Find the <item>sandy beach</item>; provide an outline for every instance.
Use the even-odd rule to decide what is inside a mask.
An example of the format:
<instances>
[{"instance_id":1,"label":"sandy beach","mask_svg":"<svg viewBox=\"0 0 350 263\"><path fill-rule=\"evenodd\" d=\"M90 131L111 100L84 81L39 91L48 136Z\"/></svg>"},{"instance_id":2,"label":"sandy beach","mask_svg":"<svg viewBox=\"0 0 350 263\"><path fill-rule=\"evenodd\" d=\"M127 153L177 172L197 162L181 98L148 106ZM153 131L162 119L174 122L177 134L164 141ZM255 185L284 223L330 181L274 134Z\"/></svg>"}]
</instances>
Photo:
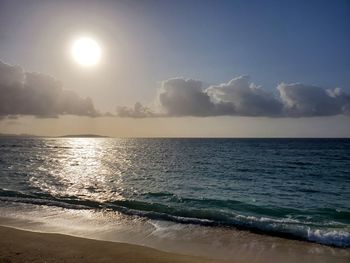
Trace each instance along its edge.
<instances>
[{"instance_id":1,"label":"sandy beach","mask_svg":"<svg viewBox=\"0 0 350 263\"><path fill-rule=\"evenodd\" d=\"M145 263L149 262L156 263L166 262L191 263L228 262L195 257L187 256L164 252L154 249L141 246L133 245L122 243L102 241L75 237L59 234L40 233L21 230L0 226L0 263L19 262L121 262L125 263L140 262Z\"/></svg>"}]
</instances>

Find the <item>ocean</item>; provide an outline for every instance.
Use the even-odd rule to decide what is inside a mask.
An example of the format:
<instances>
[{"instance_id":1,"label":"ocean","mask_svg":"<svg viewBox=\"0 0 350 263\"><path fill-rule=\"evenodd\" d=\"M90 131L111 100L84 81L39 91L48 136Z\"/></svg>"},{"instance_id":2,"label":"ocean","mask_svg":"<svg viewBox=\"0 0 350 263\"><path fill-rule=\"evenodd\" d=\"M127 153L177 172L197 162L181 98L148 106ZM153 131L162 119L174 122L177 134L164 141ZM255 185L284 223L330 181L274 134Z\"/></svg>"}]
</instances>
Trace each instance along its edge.
<instances>
[{"instance_id":1,"label":"ocean","mask_svg":"<svg viewBox=\"0 0 350 263\"><path fill-rule=\"evenodd\" d=\"M334 249L349 259L350 235L350 139L152 139L84 138L50 138L0 137L0 217L25 222L21 226L40 223L43 230L44 218L47 225L59 222L61 228L76 224L74 229L91 237L93 233L86 229L93 226L109 240L127 240L130 230L135 232L134 240L142 238L143 245L152 233L162 230L164 238L173 238L174 232L180 238L204 228L198 239L211 240L207 235L217 236L220 231L225 233L225 245L230 237L239 234L241 238L251 235L256 237L275 238L292 242L313 243L323 249ZM112 232L125 221L129 231ZM157 231L145 230L134 230L147 223ZM84 229L83 219L90 224ZM120 239L112 237L113 234L125 237ZM157 243L163 243L159 237Z\"/></svg>"}]
</instances>

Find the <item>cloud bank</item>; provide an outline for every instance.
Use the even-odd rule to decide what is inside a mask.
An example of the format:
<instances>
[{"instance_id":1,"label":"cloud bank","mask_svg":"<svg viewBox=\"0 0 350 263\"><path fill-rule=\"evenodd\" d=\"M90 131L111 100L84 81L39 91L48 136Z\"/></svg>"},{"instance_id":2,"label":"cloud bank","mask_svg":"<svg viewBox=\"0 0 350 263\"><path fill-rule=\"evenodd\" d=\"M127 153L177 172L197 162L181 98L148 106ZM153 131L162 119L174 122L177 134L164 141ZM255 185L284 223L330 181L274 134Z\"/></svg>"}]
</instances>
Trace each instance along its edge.
<instances>
[{"instance_id":1,"label":"cloud bank","mask_svg":"<svg viewBox=\"0 0 350 263\"><path fill-rule=\"evenodd\" d=\"M249 76L241 76L219 85L213 85L204 89L201 81L192 79L174 78L163 81L155 99L158 110L153 110L136 103L134 108L126 107L117 107L117 115L121 117L151 117L196 116L200 117L219 116L244 116L267 117L305 117L328 116L343 114L350 114L350 95L339 88L327 90L319 87L296 83L290 84L282 83L277 86L274 92L268 91L252 83Z\"/></svg>"},{"instance_id":2,"label":"cloud bank","mask_svg":"<svg viewBox=\"0 0 350 263\"><path fill-rule=\"evenodd\" d=\"M339 114L350 115L350 94L339 88L331 89L324 89L319 87L295 83L291 84L281 83L272 92L252 83L249 76L241 76L233 79L228 82L204 88L202 82L198 80L179 78L174 78L162 81L155 99L154 108L146 107L137 102L133 107L117 107L117 116L135 118L162 117L181 117L190 116L199 117L222 116L284 117L311 117L341 115ZM103 116L116 116L112 114L102 114L95 109L93 102L90 98L83 98L72 91L64 90L61 83L53 77L40 73L26 72L19 66L13 66L0 61L0 119L11 118L22 115L31 115L43 118L56 117L60 115L73 115L94 117Z\"/></svg>"},{"instance_id":3,"label":"cloud bank","mask_svg":"<svg viewBox=\"0 0 350 263\"><path fill-rule=\"evenodd\" d=\"M9 65L0 61L0 119L7 116L26 115L32 115L45 118L50 117L55 117L66 114L95 117L99 115L90 98L82 98L72 91L64 90L60 82L52 77L39 73L26 72L19 66L15 66Z\"/></svg>"}]
</instances>

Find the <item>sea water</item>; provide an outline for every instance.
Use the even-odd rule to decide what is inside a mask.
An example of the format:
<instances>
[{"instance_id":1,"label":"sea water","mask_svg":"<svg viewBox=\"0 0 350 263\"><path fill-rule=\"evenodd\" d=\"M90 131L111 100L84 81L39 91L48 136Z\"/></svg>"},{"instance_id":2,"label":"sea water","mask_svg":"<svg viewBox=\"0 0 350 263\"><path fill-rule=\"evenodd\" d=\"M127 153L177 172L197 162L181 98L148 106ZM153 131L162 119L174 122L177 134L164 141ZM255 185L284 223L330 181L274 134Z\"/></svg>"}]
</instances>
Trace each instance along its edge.
<instances>
[{"instance_id":1,"label":"sea water","mask_svg":"<svg viewBox=\"0 0 350 263\"><path fill-rule=\"evenodd\" d=\"M193 238L203 243L199 249L221 246L228 250L242 246L242 242L249 247L249 253L254 253L254 245L259 240L259 249L266 249L267 240L281 240L290 244L301 242L318 243L316 249L333 249L349 259L350 235L350 139L127 139L105 138L34 138L2 137L0 141L0 214L2 218L22 220L23 226L45 221L47 226L60 226L60 231L71 223L78 235L96 237L101 239L123 241L147 245L147 239L152 246L159 247L167 240L193 243Z\"/></svg>"}]
</instances>

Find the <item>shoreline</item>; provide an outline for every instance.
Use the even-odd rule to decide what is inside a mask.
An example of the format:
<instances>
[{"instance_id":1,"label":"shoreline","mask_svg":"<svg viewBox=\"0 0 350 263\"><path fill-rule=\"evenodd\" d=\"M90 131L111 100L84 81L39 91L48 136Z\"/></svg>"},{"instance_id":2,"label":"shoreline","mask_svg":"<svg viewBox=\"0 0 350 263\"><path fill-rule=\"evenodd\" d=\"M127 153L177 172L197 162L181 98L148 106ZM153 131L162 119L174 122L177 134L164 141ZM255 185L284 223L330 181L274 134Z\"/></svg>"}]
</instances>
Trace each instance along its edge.
<instances>
[{"instance_id":1,"label":"shoreline","mask_svg":"<svg viewBox=\"0 0 350 263\"><path fill-rule=\"evenodd\" d=\"M0 202L0 227L14 229L15 233L30 233L34 236L41 233L45 236L51 235L72 237L81 240L87 240L101 244L101 242L107 242L114 245L123 244L133 247L135 251L151 250L173 255L189 255L183 257L192 258L185 261L181 259L169 262L224 262L276 263L280 262L291 263L306 263L310 262L329 263L337 262L342 263L347 263L350 257L350 249L341 249L313 243L251 233L247 231L192 225L185 225L164 221L147 220L109 211L73 210L72 209L5 202ZM25 256L20 260L14 261L22 251L16 251L17 245L10 234L8 239L3 235L0 228L1 243L0 256L0 262L46 262L42 260L36 260L28 261ZM24 234L24 238L18 238L22 250L29 251L23 247L31 238ZM69 252L64 250L54 252L50 258ZM72 259L66 260L61 258L59 260L47 262L72 262ZM6 243L11 241L13 246L9 250L5 249ZM82 262L97 262L95 258L88 261L85 258ZM149 262L161 263L166 261L149 260ZM91 245L89 251L96 251L95 247ZM54 238L51 238L50 243L58 241ZM42 252L47 248L41 244ZM4 257L11 251L10 258ZM120 262L141 262L139 261L124 261ZM60 247L59 243L53 247ZM79 255L84 257L84 252ZM34 246L32 250L38 250Z\"/></svg>"},{"instance_id":2,"label":"shoreline","mask_svg":"<svg viewBox=\"0 0 350 263\"><path fill-rule=\"evenodd\" d=\"M232 261L215 260L207 258L183 255L161 251L143 246L124 243L105 241L76 237L63 234L43 233L21 230L10 227L0 226L0 262L94 262L121 262L126 263L139 262L146 263L150 262L159 263L167 262L190 263L227 263Z\"/></svg>"}]
</instances>

